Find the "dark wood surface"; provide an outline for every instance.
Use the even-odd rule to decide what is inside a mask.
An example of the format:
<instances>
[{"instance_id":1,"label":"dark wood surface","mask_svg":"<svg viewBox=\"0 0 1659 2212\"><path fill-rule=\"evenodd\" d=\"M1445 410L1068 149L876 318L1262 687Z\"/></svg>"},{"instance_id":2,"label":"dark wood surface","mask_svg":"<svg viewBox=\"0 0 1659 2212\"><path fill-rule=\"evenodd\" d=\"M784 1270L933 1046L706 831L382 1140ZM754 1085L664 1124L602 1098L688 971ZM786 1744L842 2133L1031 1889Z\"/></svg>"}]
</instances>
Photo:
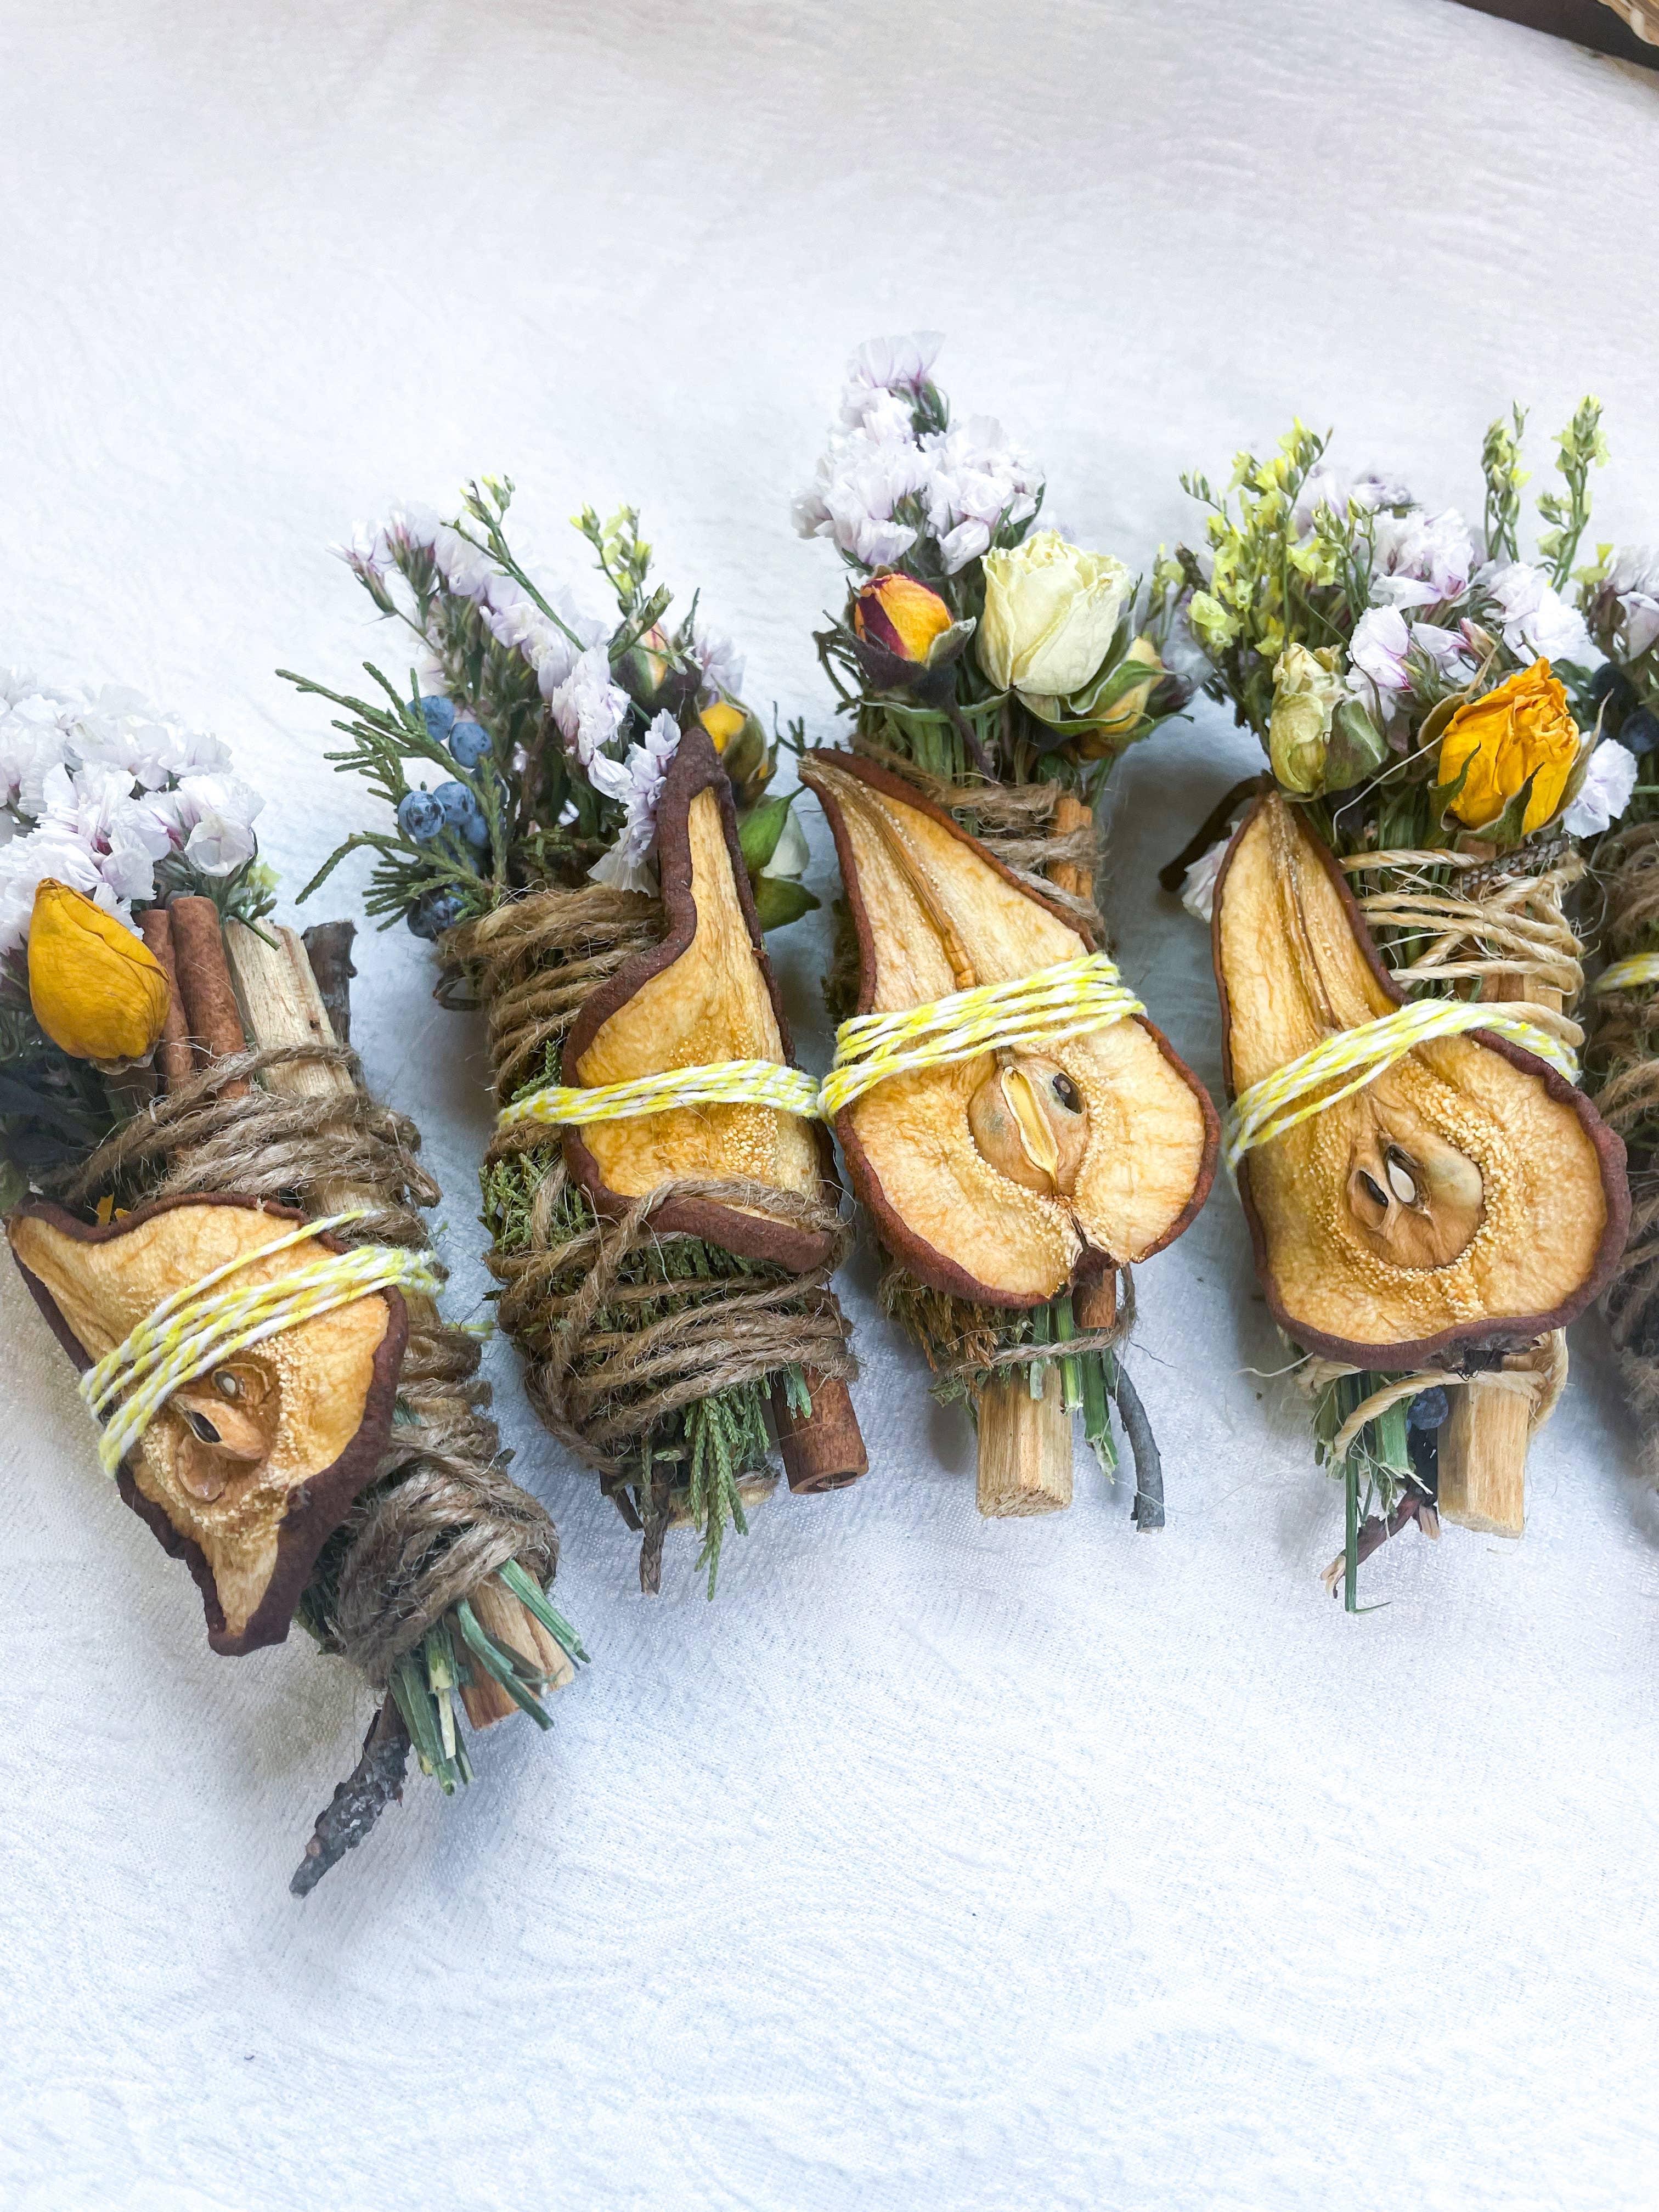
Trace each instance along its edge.
<instances>
[{"instance_id":1,"label":"dark wood surface","mask_svg":"<svg viewBox=\"0 0 1659 2212\"><path fill-rule=\"evenodd\" d=\"M1638 37L1620 15L1601 0L1461 0L1461 3L1483 13L1570 40L1588 48L1659 70L1659 48Z\"/></svg>"}]
</instances>

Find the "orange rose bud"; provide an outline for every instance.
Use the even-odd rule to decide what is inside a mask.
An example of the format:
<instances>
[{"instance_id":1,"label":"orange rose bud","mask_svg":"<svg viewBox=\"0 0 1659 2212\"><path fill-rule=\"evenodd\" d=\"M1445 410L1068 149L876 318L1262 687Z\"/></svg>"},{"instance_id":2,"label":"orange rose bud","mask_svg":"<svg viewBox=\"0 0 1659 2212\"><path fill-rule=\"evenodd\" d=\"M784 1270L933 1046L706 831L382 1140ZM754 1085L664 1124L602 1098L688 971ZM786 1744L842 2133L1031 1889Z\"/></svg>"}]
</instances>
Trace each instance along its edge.
<instances>
[{"instance_id":1,"label":"orange rose bud","mask_svg":"<svg viewBox=\"0 0 1659 2212\"><path fill-rule=\"evenodd\" d=\"M943 599L929 586L903 573L892 571L876 578L856 591L853 605L853 626L857 635L905 661L926 665L934 641L953 627L953 617Z\"/></svg>"}]
</instances>

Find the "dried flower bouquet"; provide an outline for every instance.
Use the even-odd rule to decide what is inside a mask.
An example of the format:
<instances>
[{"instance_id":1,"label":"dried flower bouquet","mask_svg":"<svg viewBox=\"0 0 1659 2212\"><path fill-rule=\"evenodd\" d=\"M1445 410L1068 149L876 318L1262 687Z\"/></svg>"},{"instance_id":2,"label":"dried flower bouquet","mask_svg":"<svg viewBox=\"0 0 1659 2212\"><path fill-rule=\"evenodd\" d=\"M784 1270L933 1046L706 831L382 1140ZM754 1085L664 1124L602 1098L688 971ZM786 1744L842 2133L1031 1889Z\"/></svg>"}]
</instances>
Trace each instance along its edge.
<instances>
[{"instance_id":1,"label":"dried flower bouquet","mask_svg":"<svg viewBox=\"0 0 1659 2212\"><path fill-rule=\"evenodd\" d=\"M301 939L268 921L274 901L251 824L262 803L217 741L112 688L86 700L13 676L0 694L0 769L8 840L0 848L0 1188L10 1244L28 1288L83 1376L82 1394L105 1424L100 1454L123 1498L198 1582L212 1648L235 1656L283 1640L296 1618L325 1650L347 1657L382 1698L357 1768L322 1815L292 1887L303 1895L399 1795L410 1748L447 1793L471 1775L456 1699L477 1729L523 1707L545 1726L544 1692L569 1679L580 1646L546 1596L557 1557L551 1522L506 1475L471 1337L439 1319L440 1268L419 1214L439 1194L416 1162L419 1132L366 1094L347 1038L349 925L326 925Z\"/></svg>"},{"instance_id":2,"label":"dried flower bouquet","mask_svg":"<svg viewBox=\"0 0 1659 2212\"><path fill-rule=\"evenodd\" d=\"M1623 809L1632 781L1630 756L1574 716L1563 679L1583 681L1595 654L1583 619L1563 595L1589 519L1589 473L1604 455L1596 404L1586 400L1558 442L1562 489L1544 494L1537 560L1520 557L1521 415L1493 423L1484 445L1484 525L1423 507L1396 484L1334 472L1322 440L1297 424L1267 459L1241 454L1227 490L1184 480L1210 511L1206 542L1160 566L1159 580L1212 667L1206 688L1261 740L1270 769L1233 792L1164 878L1212 926L1231 1112L1225 1135L1270 1310L1297 1352L1320 1460L1345 1482L1347 1540L1326 1578L1354 1610L1360 1560L1411 1522L1434 1535L1441 1520L1519 1536L1528 1443L1565 1382L1565 1326L1607 1281L1628 1218L1623 1148L1576 1084L1582 949L1562 902L1584 870L1580 842ZM1208 841L1248 801L1232 838Z\"/></svg>"},{"instance_id":3,"label":"dried flower bouquet","mask_svg":"<svg viewBox=\"0 0 1659 2212\"><path fill-rule=\"evenodd\" d=\"M800 771L831 822L846 892L828 1001L840 1024L836 1066L823 1089L856 1193L872 1216L887 1261L882 1300L921 1345L943 1398L964 1398L977 1420L979 1508L991 1516L1044 1512L1072 1501L1073 1413L1107 1474L1117 1466L1112 1405L1134 1454L1136 1525L1162 1526L1164 1496L1152 1433L1121 1355L1133 1310L1127 1268L1179 1236L1203 1202L1213 1170L1218 1130L1208 1099L1116 975L1094 902L1096 805L1115 759L1180 703L1136 586L1121 563L1037 526L1043 480L988 417L956 422L931 373L937 338L872 341L853 358L838 428L795 516L802 534L830 538L850 571L847 607L817 641L850 727L850 750L808 753Z\"/></svg>"},{"instance_id":4,"label":"dried flower bouquet","mask_svg":"<svg viewBox=\"0 0 1659 2212\"><path fill-rule=\"evenodd\" d=\"M658 1589L665 1530L687 1522L697 1530L712 1596L725 1533L775 1486L775 1448L794 1491L826 1491L854 1480L867 1465L848 1394L848 1328L828 1284L846 1245L831 1152L815 1121L816 1088L799 1071L762 933L816 904L798 881L806 848L787 799L768 794L775 748L739 697L742 661L691 610L672 628L633 512L577 519L615 605L598 618L532 579L504 534L510 483L473 485L453 522L410 511L360 538L347 557L377 606L414 634L421 665L401 690L370 668L383 696L373 703L292 679L344 708L349 750L330 757L372 781L396 820L348 840L318 878L360 847L376 854L368 910L439 943L443 1002L484 1008L500 1118L482 1176L501 1321L524 1357L531 1400L544 1425L594 1472L641 1541L641 1586Z\"/></svg>"}]
</instances>

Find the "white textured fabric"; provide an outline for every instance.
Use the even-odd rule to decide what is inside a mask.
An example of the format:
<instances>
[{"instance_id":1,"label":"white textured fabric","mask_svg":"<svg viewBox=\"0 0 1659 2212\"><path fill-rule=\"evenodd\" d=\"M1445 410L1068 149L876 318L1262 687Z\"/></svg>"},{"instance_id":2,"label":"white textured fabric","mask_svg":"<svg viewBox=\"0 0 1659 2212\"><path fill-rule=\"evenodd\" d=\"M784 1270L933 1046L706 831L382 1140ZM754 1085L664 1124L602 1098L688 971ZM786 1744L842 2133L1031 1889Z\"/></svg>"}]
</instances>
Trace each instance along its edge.
<instances>
[{"instance_id":1,"label":"white textured fabric","mask_svg":"<svg viewBox=\"0 0 1659 2212\"><path fill-rule=\"evenodd\" d=\"M529 1419L504 1346L489 1354L520 1473L556 1510L566 1547L558 1592L595 1654L545 1743L520 1725L485 1740L477 1787L449 1807L426 1784L301 1907L285 1881L368 1717L341 1668L293 1645L238 1662L209 1656L193 1589L103 1480L71 1373L8 1269L0 1289L0 1730L5 1779L0 2199L21 2212L350 2212L453 2205L1205 2212L1651 2207L1656 2191L1656 1859L1659 1532L1595 1321L1576 1331L1573 1392L1535 1450L1525 1543L1407 1534L1364 1571L1376 1611L1350 1620L1319 1587L1340 1516L1282 1388L1235 1200L1224 1185L1182 1243L1144 1269L1133 1370L1164 1440L1170 1526L1149 1537L1082 1467L1073 1510L1035 1523L977 1520L963 1419L930 1406L917 1358L873 1311L867 1249L851 1269L874 1473L850 1493L765 1510L708 1607L676 1539L659 1601L641 1600L622 1524ZM667 577L748 652L748 695L831 728L808 629L837 589L833 555L788 532L852 344L871 332L939 325L958 408L994 411L1048 463L1054 514L1135 562L1192 520L1176 477L1304 416L1342 426L1347 452L1476 511L1480 431L1513 392L1547 434L1596 388L1615 450L1598 534L1653 538L1659 473L1651 179L1659 172L1659 82L1439 0L967 0L955 8L386 0L12 0L2 9L0 653L56 680L122 678L220 729L271 797L259 831L290 892L370 799L321 765L326 715L275 679L280 664L349 686L362 656L402 657L323 544L401 495L441 503L475 471L512 471L532 548L549 567L580 550L562 520L584 501L639 502ZM1133 759L1120 787L1106 898L1127 979L1212 1085L1218 1031L1202 934L1152 878L1253 750L1206 707ZM464 1303L483 1293L472 1173L490 1128L475 1024L431 1006L427 953L402 931L361 947L356 1027L375 1084L420 1117L448 1194L447 1249ZM811 1065L827 1065L819 927L785 939L780 964Z\"/></svg>"}]
</instances>

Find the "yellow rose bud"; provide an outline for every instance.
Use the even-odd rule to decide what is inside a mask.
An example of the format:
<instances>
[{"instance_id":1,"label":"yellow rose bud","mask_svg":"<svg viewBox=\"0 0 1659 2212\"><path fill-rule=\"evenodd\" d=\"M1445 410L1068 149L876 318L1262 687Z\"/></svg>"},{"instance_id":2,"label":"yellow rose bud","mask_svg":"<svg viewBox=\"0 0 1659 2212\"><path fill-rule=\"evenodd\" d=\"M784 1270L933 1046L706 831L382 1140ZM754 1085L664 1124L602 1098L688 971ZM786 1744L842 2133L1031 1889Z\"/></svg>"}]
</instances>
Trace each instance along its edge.
<instances>
[{"instance_id":1,"label":"yellow rose bud","mask_svg":"<svg viewBox=\"0 0 1659 2212\"><path fill-rule=\"evenodd\" d=\"M1579 732L1568 709L1564 685L1553 676L1548 660L1540 659L1489 693L1457 708L1442 738L1436 781L1443 787L1456 782L1467 766L1468 773L1450 811L1459 821L1477 830L1494 821L1531 776L1534 780L1523 823L1523 834L1531 834L1555 814L1579 750Z\"/></svg>"},{"instance_id":2,"label":"yellow rose bud","mask_svg":"<svg viewBox=\"0 0 1659 2212\"><path fill-rule=\"evenodd\" d=\"M1325 769L1334 709L1346 695L1346 684L1333 665L1339 656L1333 647L1315 653L1293 642L1282 652L1274 668L1275 688L1269 726L1269 754L1275 779L1285 791L1305 797L1319 790Z\"/></svg>"},{"instance_id":3,"label":"yellow rose bud","mask_svg":"<svg viewBox=\"0 0 1659 2212\"><path fill-rule=\"evenodd\" d=\"M61 1049L75 1058L106 1062L143 1060L160 1040L171 1000L165 972L140 937L77 890L48 878L36 889L27 945L31 1005L40 1026Z\"/></svg>"},{"instance_id":4,"label":"yellow rose bud","mask_svg":"<svg viewBox=\"0 0 1659 2212\"><path fill-rule=\"evenodd\" d=\"M1079 740L1077 749L1079 758L1091 759L1104 757L1114 750L1114 741L1132 729L1142 713L1158 679L1167 672L1152 640L1142 635L1133 641L1123 657L1123 663L1146 666L1151 672L1145 682L1133 686L1121 695L1105 716L1097 721L1089 733Z\"/></svg>"},{"instance_id":5,"label":"yellow rose bud","mask_svg":"<svg viewBox=\"0 0 1659 2212\"><path fill-rule=\"evenodd\" d=\"M1113 556L1090 552L1049 530L1038 532L1017 548L989 550L983 557L986 606L975 641L981 665L996 689L1055 700L1081 690L1100 669L1110 647L1131 582L1127 569Z\"/></svg>"},{"instance_id":6,"label":"yellow rose bud","mask_svg":"<svg viewBox=\"0 0 1659 2212\"><path fill-rule=\"evenodd\" d=\"M933 641L952 628L953 617L945 600L927 585L905 574L895 570L867 582L854 593L852 612L854 632L903 660L927 664Z\"/></svg>"},{"instance_id":7,"label":"yellow rose bud","mask_svg":"<svg viewBox=\"0 0 1659 2212\"><path fill-rule=\"evenodd\" d=\"M748 718L744 708L721 697L700 711L699 720L714 743L716 751L723 754L731 740L742 731Z\"/></svg>"}]
</instances>

